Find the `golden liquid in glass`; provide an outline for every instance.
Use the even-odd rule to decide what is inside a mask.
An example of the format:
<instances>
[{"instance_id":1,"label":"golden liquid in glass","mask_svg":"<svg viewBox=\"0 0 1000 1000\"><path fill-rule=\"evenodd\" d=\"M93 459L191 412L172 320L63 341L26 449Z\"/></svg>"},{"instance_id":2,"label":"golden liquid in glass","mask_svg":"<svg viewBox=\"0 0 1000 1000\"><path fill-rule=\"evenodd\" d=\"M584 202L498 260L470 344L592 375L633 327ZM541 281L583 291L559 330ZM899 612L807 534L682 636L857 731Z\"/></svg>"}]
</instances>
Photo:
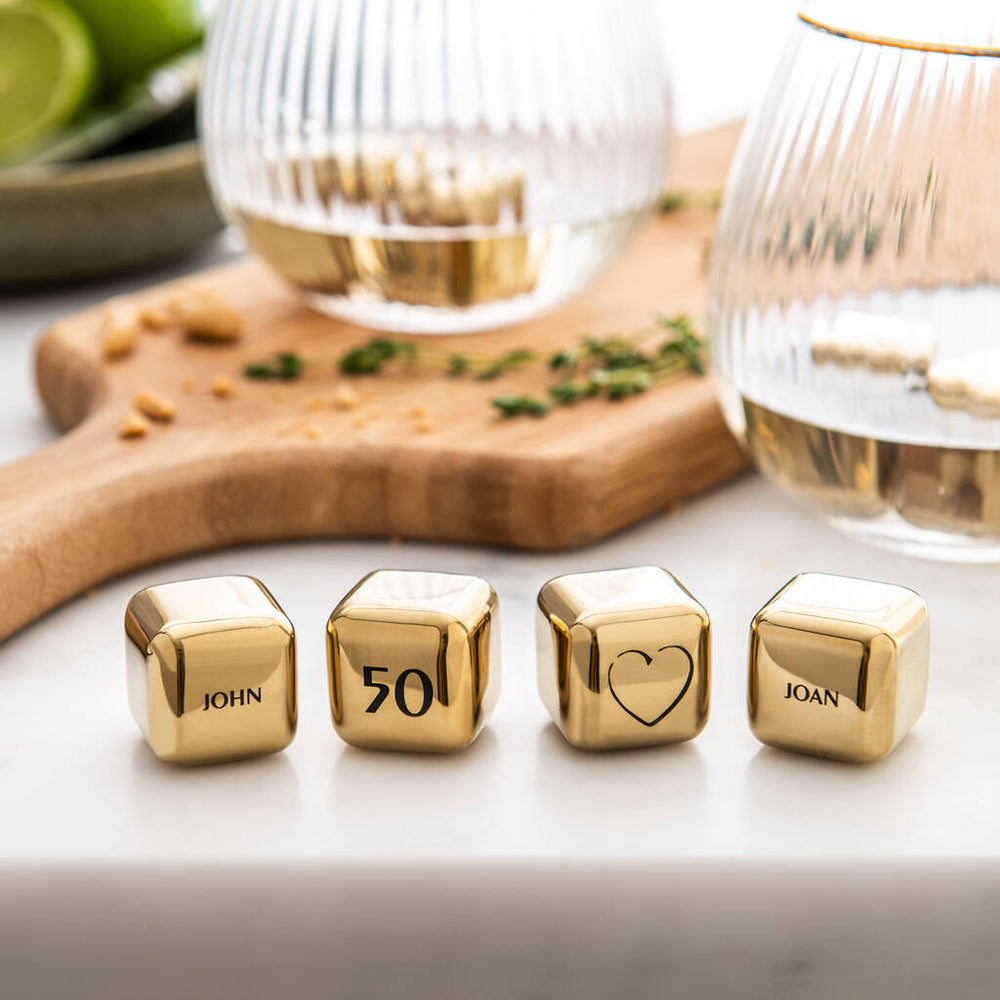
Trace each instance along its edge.
<instances>
[{"instance_id":1,"label":"golden liquid in glass","mask_svg":"<svg viewBox=\"0 0 1000 1000\"><path fill-rule=\"evenodd\" d=\"M862 521L889 517L919 529L983 538L1000 537L1000 451L902 443L826 429L785 416L743 398L747 444L762 471L793 494L830 517Z\"/></svg>"},{"instance_id":2,"label":"golden liquid in glass","mask_svg":"<svg viewBox=\"0 0 1000 1000\"><path fill-rule=\"evenodd\" d=\"M518 231L503 235L449 238L445 237L390 238L361 234L334 233L282 224L245 211L236 213L253 249L288 280L304 290L330 296L368 294L387 301L417 305L460 308L500 301L534 290L552 238L546 230Z\"/></svg>"}]
</instances>

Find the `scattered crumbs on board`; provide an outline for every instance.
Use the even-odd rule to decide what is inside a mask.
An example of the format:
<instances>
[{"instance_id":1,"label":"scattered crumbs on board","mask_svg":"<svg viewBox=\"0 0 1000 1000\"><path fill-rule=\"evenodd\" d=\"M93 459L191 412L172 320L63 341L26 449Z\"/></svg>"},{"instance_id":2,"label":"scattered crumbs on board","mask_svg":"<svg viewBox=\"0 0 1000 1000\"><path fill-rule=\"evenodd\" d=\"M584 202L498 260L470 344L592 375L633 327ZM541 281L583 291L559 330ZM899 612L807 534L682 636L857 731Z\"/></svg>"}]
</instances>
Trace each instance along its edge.
<instances>
[{"instance_id":1,"label":"scattered crumbs on board","mask_svg":"<svg viewBox=\"0 0 1000 1000\"><path fill-rule=\"evenodd\" d=\"M142 438L146 436L150 429L150 423L146 418L136 411L131 411L126 416L119 430L119 436L123 439L129 440Z\"/></svg>"},{"instance_id":2,"label":"scattered crumbs on board","mask_svg":"<svg viewBox=\"0 0 1000 1000\"><path fill-rule=\"evenodd\" d=\"M226 399L232 396L234 389L234 384L232 378L227 375L220 374L213 378L210 388L212 395L220 399Z\"/></svg>"},{"instance_id":3,"label":"scattered crumbs on board","mask_svg":"<svg viewBox=\"0 0 1000 1000\"><path fill-rule=\"evenodd\" d=\"M163 422L168 422L173 419L176 414L176 408L172 401L165 396L149 388L141 388L133 398L132 405L135 411L151 419Z\"/></svg>"}]
</instances>

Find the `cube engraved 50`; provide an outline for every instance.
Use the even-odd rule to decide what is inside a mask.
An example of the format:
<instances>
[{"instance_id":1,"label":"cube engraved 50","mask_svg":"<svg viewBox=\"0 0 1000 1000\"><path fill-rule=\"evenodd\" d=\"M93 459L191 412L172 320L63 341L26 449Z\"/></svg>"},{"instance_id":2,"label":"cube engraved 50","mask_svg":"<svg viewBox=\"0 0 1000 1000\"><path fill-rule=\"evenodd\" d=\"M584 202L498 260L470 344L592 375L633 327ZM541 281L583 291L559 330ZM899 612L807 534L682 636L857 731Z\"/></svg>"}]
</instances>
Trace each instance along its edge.
<instances>
[{"instance_id":1,"label":"cube engraved 50","mask_svg":"<svg viewBox=\"0 0 1000 1000\"><path fill-rule=\"evenodd\" d=\"M215 762L271 753L284 749L294 737L297 719L295 642L293 626L262 583L250 577L230 576L171 583L144 589L131 598L126 614L128 695L132 713L154 753L162 760L189 764Z\"/></svg>"},{"instance_id":2,"label":"cube engraved 50","mask_svg":"<svg viewBox=\"0 0 1000 1000\"><path fill-rule=\"evenodd\" d=\"M440 573L382 570L367 576L348 594L331 615L328 625L328 649L331 710L336 731L346 742L359 747L392 750L440 752L464 748L476 738L494 709L500 691L498 605L493 587L478 577Z\"/></svg>"},{"instance_id":3,"label":"cube engraved 50","mask_svg":"<svg viewBox=\"0 0 1000 1000\"><path fill-rule=\"evenodd\" d=\"M752 731L761 742L793 751L856 762L876 761L890 752L920 717L925 707L929 656L929 628L925 603L915 592L900 586L810 572L793 578L754 618L751 628L749 660L749 712Z\"/></svg>"},{"instance_id":4,"label":"cube engraved 50","mask_svg":"<svg viewBox=\"0 0 1000 1000\"><path fill-rule=\"evenodd\" d=\"M554 721L570 744L589 749L612 749L678 742L696 737L707 722L710 697L710 622L706 611L674 577L659 567L645 567L562 576L545 584L538 597L537 639L539 692Z\"/></svg>"}]
</instances>

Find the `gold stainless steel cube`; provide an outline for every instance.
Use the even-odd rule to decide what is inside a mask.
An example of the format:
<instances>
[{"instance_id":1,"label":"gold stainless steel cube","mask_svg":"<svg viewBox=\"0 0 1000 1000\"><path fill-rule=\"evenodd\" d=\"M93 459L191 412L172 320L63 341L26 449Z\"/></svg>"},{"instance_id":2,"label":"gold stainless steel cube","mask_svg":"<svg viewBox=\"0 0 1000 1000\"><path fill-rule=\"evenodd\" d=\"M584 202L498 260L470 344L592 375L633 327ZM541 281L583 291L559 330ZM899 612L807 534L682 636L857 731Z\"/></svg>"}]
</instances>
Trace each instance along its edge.
<instances>
[{"instance_id":1,"label":"gold stainless steel cube","mask_svg":"<svg viewBox=\"0 0 1000 1000\"><path fill-rule=\"evenodd\" d=\"M754 617L751 628L749 659L749 722L756 737L766 744L794 751L854 762L874 762L889 753L918 720L925 707L929 656L929 627L925 603L915 592L900 586L826 574L808 573L795 577Z\"/></svg>"},{"instance_id":2,"label":"gold stainless steel cube","mask_svg":"<svg viewBox=\"0 0 1000 1000\"><path fill-rule=\"evenodd\" d=\"M563 576L546 583L538 596L537 639L539 692L554 721L569 742L585 749L615 749L678 742L694 738L707 723L710 698L710 619L704 608L672 575L655 565Z\"/></svg>"},{"instance_id":3,"label":"gold stainless steel cube","mask_svg":"<svg viewBox=\"0 0 1000 1000\"><path fill-rule=\"evenodd\" d=\"M478 577L443 573L381 570L364 578L334 610L327 625L330 698L334 725L341 738L355 746L376 749L433 752L453 751L467 746L477 737L494 709L500 690L500 641L497 598L492 586Z\"/></svg>"},{"instance_id":4,"label":"gold stainless steel cube","mask_svg":"<svg viewBox=\"0 0 1000 1000\"><path fill-rule=\"evenodd\" d=\"M187 764L210 763L272 753L284 749L294 737L297 719L295 642L293 626L266 588L257 579L241 576L227 576L170 583L143 589L130 600L126 614L128 696L132 713L154 753L162 760Z\"/></svg>"}]
</instances>

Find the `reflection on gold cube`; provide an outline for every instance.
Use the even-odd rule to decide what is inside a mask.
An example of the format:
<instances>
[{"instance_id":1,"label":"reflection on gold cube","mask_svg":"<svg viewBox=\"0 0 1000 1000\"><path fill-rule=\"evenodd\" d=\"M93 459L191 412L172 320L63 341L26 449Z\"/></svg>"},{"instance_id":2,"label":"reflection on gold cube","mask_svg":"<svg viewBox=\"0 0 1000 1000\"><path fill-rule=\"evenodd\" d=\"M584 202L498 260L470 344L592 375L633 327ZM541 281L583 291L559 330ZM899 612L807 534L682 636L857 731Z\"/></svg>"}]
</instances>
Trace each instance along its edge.
<instances>
[{"instance_id":1,"label":"reflection on gold cube","mask_svg":"<svg viewBox=\"0 0 1000 1000\"><path fill-rule=\"evenodd\" d=\"M869 762L882 758L892 750L920 717L925 706L929 655L929 628L925 603L915 592L900 586L810 572L793 578L754 618L751 628L749 663L749 709L751 729L763 743L790 750L856 762Z\"/></svg>"},{"instance_id":2,"label":"reflection on gold cube","mask_svg":"<svg viewBox=\"0 0 1000 1000\"><path fill-rule=\"evenodd\" d=\"M188 764L208 763L276 752L285 748L294 737L297 717L294 627L261 582L248 577L232 576L185 581L147 588L131 598L126 614L128 694L132 713L154 753L162 760Z\"/></svg>"},{"instance_id":3,"label":"reflection on gold cube","mask_svg":"<svg viewBox=\"0 0 1000 1000\"><path fill-rule=\"evenodd\" d=\"M467 746L478 736L496 704L500 688L498 607L494 588L478 577L430 572L378 571L364 578L335 609L328 623L329 682L333 722L340 737L354 746L378 749L435 752L452 751Z\"/></svg>"},{"instance_id":4,"label":"reflection on gold cube","mask_svg":"<svg viewBox=\"0 0 1000 1000\"><path fill-rule=\"evenodd\" d=\"M537 640L539 692L553 719L570 744L589 749L611 749L677 742L694 738L707 722L710 694L710 629L708 613L674 577L659 567L645 567L570 575L552 580L543 587L538 598Z\"/></svg>"}]
</instances>

